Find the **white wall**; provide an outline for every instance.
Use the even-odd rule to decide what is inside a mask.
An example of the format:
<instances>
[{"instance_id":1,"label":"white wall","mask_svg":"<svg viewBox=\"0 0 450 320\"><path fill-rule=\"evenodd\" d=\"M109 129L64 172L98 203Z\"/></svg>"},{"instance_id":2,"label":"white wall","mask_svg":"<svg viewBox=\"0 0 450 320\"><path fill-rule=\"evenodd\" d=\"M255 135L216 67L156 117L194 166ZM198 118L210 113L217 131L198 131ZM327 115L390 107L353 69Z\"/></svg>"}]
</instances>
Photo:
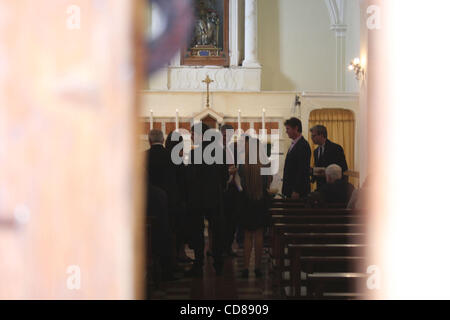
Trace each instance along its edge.
<instances>
[{"instance_id":1,"label":"white wall","mask_svg":"<svg viewBox=\"0 0 450 320\"><path fill-rule=\"evenodd\" d=\"M297 90L316 91L335 91L336 49L334 32L330 30L330 21L327 7L324 1L320 0L258 0L259 39L259 55L262 66L262 90L268 90L293 91Z\"/></svg>"}]
</instances>

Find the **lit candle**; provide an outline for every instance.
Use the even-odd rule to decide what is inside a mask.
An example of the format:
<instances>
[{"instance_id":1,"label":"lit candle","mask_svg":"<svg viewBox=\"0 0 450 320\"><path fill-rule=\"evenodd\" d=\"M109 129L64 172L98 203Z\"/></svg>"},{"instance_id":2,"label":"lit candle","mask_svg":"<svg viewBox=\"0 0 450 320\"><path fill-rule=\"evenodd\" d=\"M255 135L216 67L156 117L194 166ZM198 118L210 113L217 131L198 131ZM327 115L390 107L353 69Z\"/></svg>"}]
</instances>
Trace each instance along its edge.
<instances>
[{"instance_id":1,"label":"lit candle","mask_svg":"<svg viewBox=\"0 0 450 320\"><path fill-rule=\"evenodd\" d=\"M262 112L262 128L264 131L265 127L265 111L266 111L263 107Z\"/></svg>"},{"instance_id":2,"label":"lit candle","mask_svg":"<svg viewBox=\"0 0 450 320\"><path fill-rule=\"evenodd\" d=\"M180 110L176 109L176 131L178 131L179 127L179 111Z\"/></svg>"},{"instance_id":3,"label":"lit candle","mask_svg":"<svg viewBox=\"0 0 450 320\"><path fill-rule=\"evenodd\" d=\"M150 110L150 130L153 130L153 110Z\"/></svg>"},{"instance_id":4,"label":"lit candle","mask_svg":"<svg viewBox=\"0 0 450 320\"><path fill-rule=\"evenodd\" d=\"M241 111L239 108L238 113L238 130L241 130Z\"/></svg>"}]
</instances>

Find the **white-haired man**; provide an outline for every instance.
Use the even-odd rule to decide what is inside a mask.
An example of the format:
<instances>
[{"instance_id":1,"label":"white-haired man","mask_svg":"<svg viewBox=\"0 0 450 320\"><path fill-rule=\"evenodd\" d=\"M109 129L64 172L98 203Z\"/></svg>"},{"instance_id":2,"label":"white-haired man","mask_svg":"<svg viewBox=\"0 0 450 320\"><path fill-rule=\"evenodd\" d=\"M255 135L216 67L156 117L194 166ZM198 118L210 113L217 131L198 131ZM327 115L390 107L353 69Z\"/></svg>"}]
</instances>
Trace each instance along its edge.
<instances>
[{"instance_id":1,"label":"white-haired man","mask_svg":"<svg viewBox=\"0 0 450 320\"><path fill-rule=\"evenodd\" d=\"M353 185L342 179L342 169L339 165L335 164L328 165L325 170L326 184L322 185L318 190L322 196L323 200L327 203L343 203L347 204L351 196L354 189Z\"/></svg>"},{"instance_id":2,"label":"white-haired man","mask_svg":"<svg viewBox=\"0 0 450 320\"><path fill-rule=\"evenodd\" d=\"M335 164L332 164L327 167L326 168L325 172L326 180L327 183L333 183L342 178L342 169L339 165Z\"/></svg>"}]
</instances>

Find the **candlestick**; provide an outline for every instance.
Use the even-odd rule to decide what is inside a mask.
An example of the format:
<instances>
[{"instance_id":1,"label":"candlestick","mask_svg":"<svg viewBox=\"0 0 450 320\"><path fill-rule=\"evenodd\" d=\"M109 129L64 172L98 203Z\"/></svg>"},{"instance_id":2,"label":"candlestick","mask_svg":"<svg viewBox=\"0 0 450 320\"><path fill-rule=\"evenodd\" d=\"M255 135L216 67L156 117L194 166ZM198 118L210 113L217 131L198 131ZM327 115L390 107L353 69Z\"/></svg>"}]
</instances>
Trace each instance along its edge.
<instances>
[{"instance_id":1,"label":"candlestick","mask_svg":"<svg viewBox=\"0 0 450 320\"><path fill-rule=\"evenodd\" d=\"M238 113L238 130L241 130L241 111L239 108Z\"/></svg>"},{"instance_id":2,"label":"candlestick","mask_svg":"<svg viewBox=\"0 0 450 320\"><path fill-rule=\"evenodd\" d=\"M150 130L153 130L153 110L150 110Z\"/></svg>"},{"instance_id":3,"label":"candlestick","mask_svg":"<svg viewBox=\"0 0 450 320\"><path fill-rule=\"evenodd\" d=\"M262 114L262 128L264 131L265 127L265 110L263 107Z\"/></svg>"}]
</instances>

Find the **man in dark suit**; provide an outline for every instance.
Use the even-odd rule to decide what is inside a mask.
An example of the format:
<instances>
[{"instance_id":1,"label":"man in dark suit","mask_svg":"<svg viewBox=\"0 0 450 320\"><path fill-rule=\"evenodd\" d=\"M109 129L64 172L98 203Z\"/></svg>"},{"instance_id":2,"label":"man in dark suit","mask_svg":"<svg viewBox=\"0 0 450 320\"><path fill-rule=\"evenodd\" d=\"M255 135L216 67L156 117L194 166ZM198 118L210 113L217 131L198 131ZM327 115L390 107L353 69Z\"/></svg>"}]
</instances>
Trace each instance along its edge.
<instances>
[{"instance_id":1,"label":"man in dark suit","mask_svg":"<svg viewBox=\"0 0 450 320\"><path fill-rule=\"evenodd\" d=\"M193 267L187 274L188 276L201 277L203 274L204 252L204 218L208 219L212 232L212 255L214 259L214 267L217 275L221 275L223 270L224 234L223 190L224 182L224 164L206 164L204 157L200 158L206 148L211 142L207 141L203 141L203 136L209 128L205 123L197 123L190 129L194 138L194 143L198 142L196 149L192 150L190 161L187 172L188 182L188 203L190 238L190 244L195 253L195 259Z\"/></svg>"},{"instance_id":2,"label":"man in dark suit","mask_svg":"<svg viewBox=\"0 0 450 320\"><path fill-rule=\"evenodd\" d=\"M153 265L160 270L154 269L153 270L156 276L154 277L155 281L159 280L157 274L161 273L161 279L164 281L173 279L173 266L171 262L170 249L170 237L168 215L168 199L166 194L161 188L148 184L146 188L146 239L147 243L146 266L146 283L147 297L149 296L151 264L151 260L155 260L158 262Z\"/></svg>"},{"instance_id":3,"label":"man in dark suit","mask_svg":"<svg viewBox=\"0 0 450 320\"><path fill-rule=\"evenodd\" d=\"M292 141L291 145L286 156L284 168L282 194L290 198L297 199L308 195L310 191L310 166L311 150L309 144L302 135L302 122L297 118L292 118L284 122L287 134Z\"/></svg>"},{"instance_id":4,"label":"man in dark suit","mask_svg":"<svg viewBox=\"0 0 450 320\"><path fill-rule=\"evenodd\" d=\"M176 179L174 166L172 164L170 152L163 146L164 140L163 132L159 130L151 130L149 134L149 141L151 148L146 152L147 170L147 182L164 190L168 196L169 204L176 198Z\"/></svg>"},{"instance_id":5,"label":"man in dark suit","mask_svg":"<svg viewBox=\"0 0 450 320\"><path fill-rule=\"evenodd\" d=\"M336 164L340 166L343 173L348 170L348 168L343 148L339 145L328 140L327 135L327 130L325 126L317 125L310 129L312 141L318 146L314 151L314 168L325 168L332 164ZM321 189L319 188L326 183L326 179L322 171L322 174L313 176L313 181L317 181L317 189ZM348 180L345 178L346 182Z\"/></svg>"},{"instance_id":6,"label":"man in dark suit","mask_svg":"<svg viewBox=\"0 0 450 320\"><path fill-rule=\"evenodd\" d=\"M176 203L177 195L175 169L171 161L171 157L169 151L163 146L164 138L162 131L158 130L151 130L149 133L150 150L146 151L146 180L147 186L151 186L156 187L163 191L166 199L167 211L166 215L168 220L167 233L165 244L166 251L163 259L169 259L171 263L164 261L163 263L164 267L163 280L172 278L172 271L175 267L175 244L176 209ZM147 198L151 197L148 193ZM155 215L160 213L156 212Z\"/></svg>"}]
</instances>

